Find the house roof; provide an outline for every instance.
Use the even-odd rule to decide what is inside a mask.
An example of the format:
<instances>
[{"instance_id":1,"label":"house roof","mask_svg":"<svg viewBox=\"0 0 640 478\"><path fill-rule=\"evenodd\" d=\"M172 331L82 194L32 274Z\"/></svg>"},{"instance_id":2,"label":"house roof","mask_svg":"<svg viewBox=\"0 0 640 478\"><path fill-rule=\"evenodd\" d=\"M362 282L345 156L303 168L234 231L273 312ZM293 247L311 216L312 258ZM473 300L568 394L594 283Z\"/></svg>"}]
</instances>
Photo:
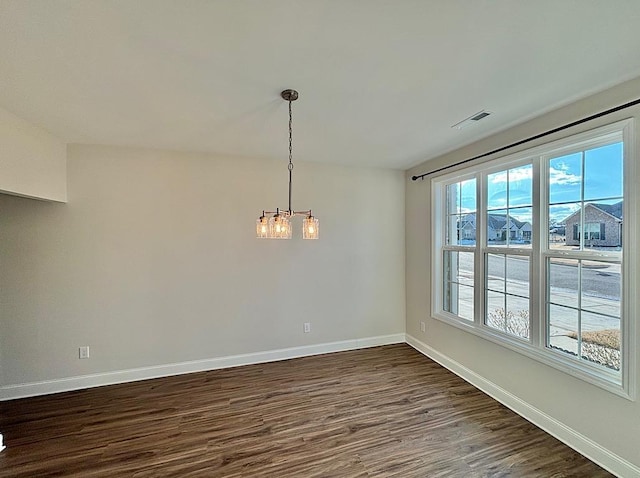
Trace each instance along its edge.
<instances>
[{"instance_id":1,"label":"house roof","mask_svg":"<svg viewBox=\"0 0 640 478\"><path fill-rule=\"evenodd\" d=\"M613 204L591 203L587 203L584 208L591 207L598 209L603 212L611 216L620 221L623 219L623 200ZM567 222L574 216L580 212L580 209L579 209L573 213L565 218L563 222Z\"/></svg>"},{"instance_id":2,"label":"house roof","mask_svg":"<svg viewBox=\"0 0 640 478\"><path fill-rule=\"evenodd\" d=\"M490 226L494 229L499 229L505 226L507 221L507 216L503 214L491 214L491 212L488 216L488 221ZM527 222L520 221L511 216L509 218L513 225L514 223L518 229L521 229Z\"/></svg>"},{"instance_id":3,"label":"house roof","mask_svg":"<svg viewBox=\"0 0 640 478\"><path fill-rule=\"evenodd\" d=\"M617 218L618 219L622 219L623 213L623 201L613 204L598 204L594 203L591 205Z\"/></svg>"},{"instance_id":4,"label":"house roof","mask_svg":"<svg viewBox=\"0 0 640 478\"><path fill-rule=\"evenodd\" d=\"M494 230L499 230L505 227L507 220L507 216L504 214L498 214L488 213L488 225ZM475 212L467 215L462 219L463 227L467 224L472 224L475 228ZM511 222L520 230L528 222L523 222L516 219L512 217L510 217Z\"/></svg>"},{"instance_id":5,"label":"house roof","mask_svg":"<svg viewBox=\"0 0 640 478\"><path fill-rule=\"evenodd\" d=\"M500 229L504 227L506 223L506 216L504 215L489 214L488 217L488 224L492 229L496 230Z\"/></svg>"}]
</instances>

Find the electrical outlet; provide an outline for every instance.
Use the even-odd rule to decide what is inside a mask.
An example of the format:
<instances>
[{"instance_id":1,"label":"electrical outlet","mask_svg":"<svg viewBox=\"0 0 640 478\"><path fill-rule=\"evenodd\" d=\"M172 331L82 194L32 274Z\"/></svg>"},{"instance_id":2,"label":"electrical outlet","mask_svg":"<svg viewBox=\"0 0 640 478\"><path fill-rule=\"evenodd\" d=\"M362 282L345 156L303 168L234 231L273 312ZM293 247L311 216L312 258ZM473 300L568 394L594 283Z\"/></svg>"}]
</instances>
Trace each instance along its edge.
<instances>
[{"instance_id":1,"label":"electrical outlet","mask_svg":"<svg viewBox=\"0 0 640 478\"><path fill-rule=\"evenodd\" d=\"M420 324L421 332L426 332L426 323L423 321L421 321Z\"/></svg>"},{"instance_id":2,"label":"electrical outlet","mask_svg":"<svg viewBox=\"0 0 640 478\"><path fill-rule=\"evenodd\" d=\"M311 323L308 322L303 324L303 332L306 333L310 333L311 331Z\"/></svg>"},{"instance_id":3,"label":"electrical outlet","mask_svg":"<svg viewBox=\"0 0 640 478\"><path fill-rule=\"evenodd\" d=\"M79 348L79 359L88 359L90 356L89 350L89 346L83 346Z\"/></svg>"}]
</instances>

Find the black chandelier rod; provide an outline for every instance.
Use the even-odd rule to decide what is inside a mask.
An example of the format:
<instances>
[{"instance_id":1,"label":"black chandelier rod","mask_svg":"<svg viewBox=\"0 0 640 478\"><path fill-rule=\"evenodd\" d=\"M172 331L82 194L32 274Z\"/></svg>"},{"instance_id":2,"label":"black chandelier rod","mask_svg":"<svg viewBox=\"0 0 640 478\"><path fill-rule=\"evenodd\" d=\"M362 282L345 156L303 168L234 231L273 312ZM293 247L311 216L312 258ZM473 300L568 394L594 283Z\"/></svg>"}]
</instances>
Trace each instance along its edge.
<instances>
[{"instance_id":1,"label":"black chandelier rod","mask_svg":"<svg viewBox=\"0 0 640 478\"><path fill-rule=\"evenodd\" d=\"M291 215L292 211L292 172L293 168L292 157L292 99L290 95L288 100L289 120L289 158L288 169L289 173L288 196L288 210Z\"/></svg>"},{"instance_id":2,"label":"black chandelier rod","mask_svg":"<svg viewBox=\"0 0 640 478\"><path fill-rule=\"evenodd\" d=\"M436 169L419 175L412 176L412 180L422 179L426 176L450 169L460 165L468 163L506 150L547 136L593 120L640 104L640 99L635 100L592 115L538 134L493 150L452 164L447 166Z\"/></svg>"}]
</instances>

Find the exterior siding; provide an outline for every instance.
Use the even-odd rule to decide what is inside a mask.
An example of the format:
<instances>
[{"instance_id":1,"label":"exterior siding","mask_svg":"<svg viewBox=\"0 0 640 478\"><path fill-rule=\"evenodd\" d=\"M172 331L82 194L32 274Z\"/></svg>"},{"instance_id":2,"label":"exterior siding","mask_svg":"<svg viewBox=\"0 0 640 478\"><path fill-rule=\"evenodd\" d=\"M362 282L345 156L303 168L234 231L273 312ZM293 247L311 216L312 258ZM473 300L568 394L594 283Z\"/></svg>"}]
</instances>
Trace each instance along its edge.
<instances>
[{"instance_id":1,"label":"exterior siding","mask_svg":"<svg viewBox=\"0 0 640 478\"><path fill-rule=\"evenodd\" d=\"M585 208L585 223L601 224L600 231L604 233L604 238L594 239L590 238L585 241L589 246L611 247L621 246L621 225L622 221L590 204L587 204ZM575 246L580 245L580 240L579 236L575 234L577 228L579 232L580 215L579 211L566 219L566 245Z\"/></svg>"}]
</instances>

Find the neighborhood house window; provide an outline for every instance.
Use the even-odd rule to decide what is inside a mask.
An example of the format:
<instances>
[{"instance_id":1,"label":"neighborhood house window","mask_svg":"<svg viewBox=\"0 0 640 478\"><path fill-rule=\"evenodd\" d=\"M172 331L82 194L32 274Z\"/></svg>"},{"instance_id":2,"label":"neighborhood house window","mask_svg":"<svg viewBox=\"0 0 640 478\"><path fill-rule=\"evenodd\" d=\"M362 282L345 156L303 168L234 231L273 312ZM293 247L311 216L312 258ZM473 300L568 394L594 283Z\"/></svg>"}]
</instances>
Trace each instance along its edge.
<instances>
[{"instance_id":1,"label":"neighborhood house window","mask_svg":"<svg viewBox=\"0 0 640 478\"><path fill-rule=\"evenodd\" d=\"M596 240L604 240L606 236L604 223L592 223L594 222L585 224L585 241ZM580 232L577 224L574 224L573 230L574 240L580 241Z\"/></svg>"},{"instance_id":2,"label":"neighborhood house window","mask_svg":"<svg viewBox=\"0 0 640 478\"><path fill-rule=\"evenodd\" d=\"M633 202L624 183L624 170L630 159L625 156L625 143L631 121L626 121L532 150L434 179L434 230L443 232L434 241L433 313L435 317L562 369L573 368L574 374L627 397L630 362L626 358L630 344L627 331L632 303L623 301L627 255L622 256L623 233L629 226L624 220L635 216L622 213Z\"/></svg>"}]
</instances>

